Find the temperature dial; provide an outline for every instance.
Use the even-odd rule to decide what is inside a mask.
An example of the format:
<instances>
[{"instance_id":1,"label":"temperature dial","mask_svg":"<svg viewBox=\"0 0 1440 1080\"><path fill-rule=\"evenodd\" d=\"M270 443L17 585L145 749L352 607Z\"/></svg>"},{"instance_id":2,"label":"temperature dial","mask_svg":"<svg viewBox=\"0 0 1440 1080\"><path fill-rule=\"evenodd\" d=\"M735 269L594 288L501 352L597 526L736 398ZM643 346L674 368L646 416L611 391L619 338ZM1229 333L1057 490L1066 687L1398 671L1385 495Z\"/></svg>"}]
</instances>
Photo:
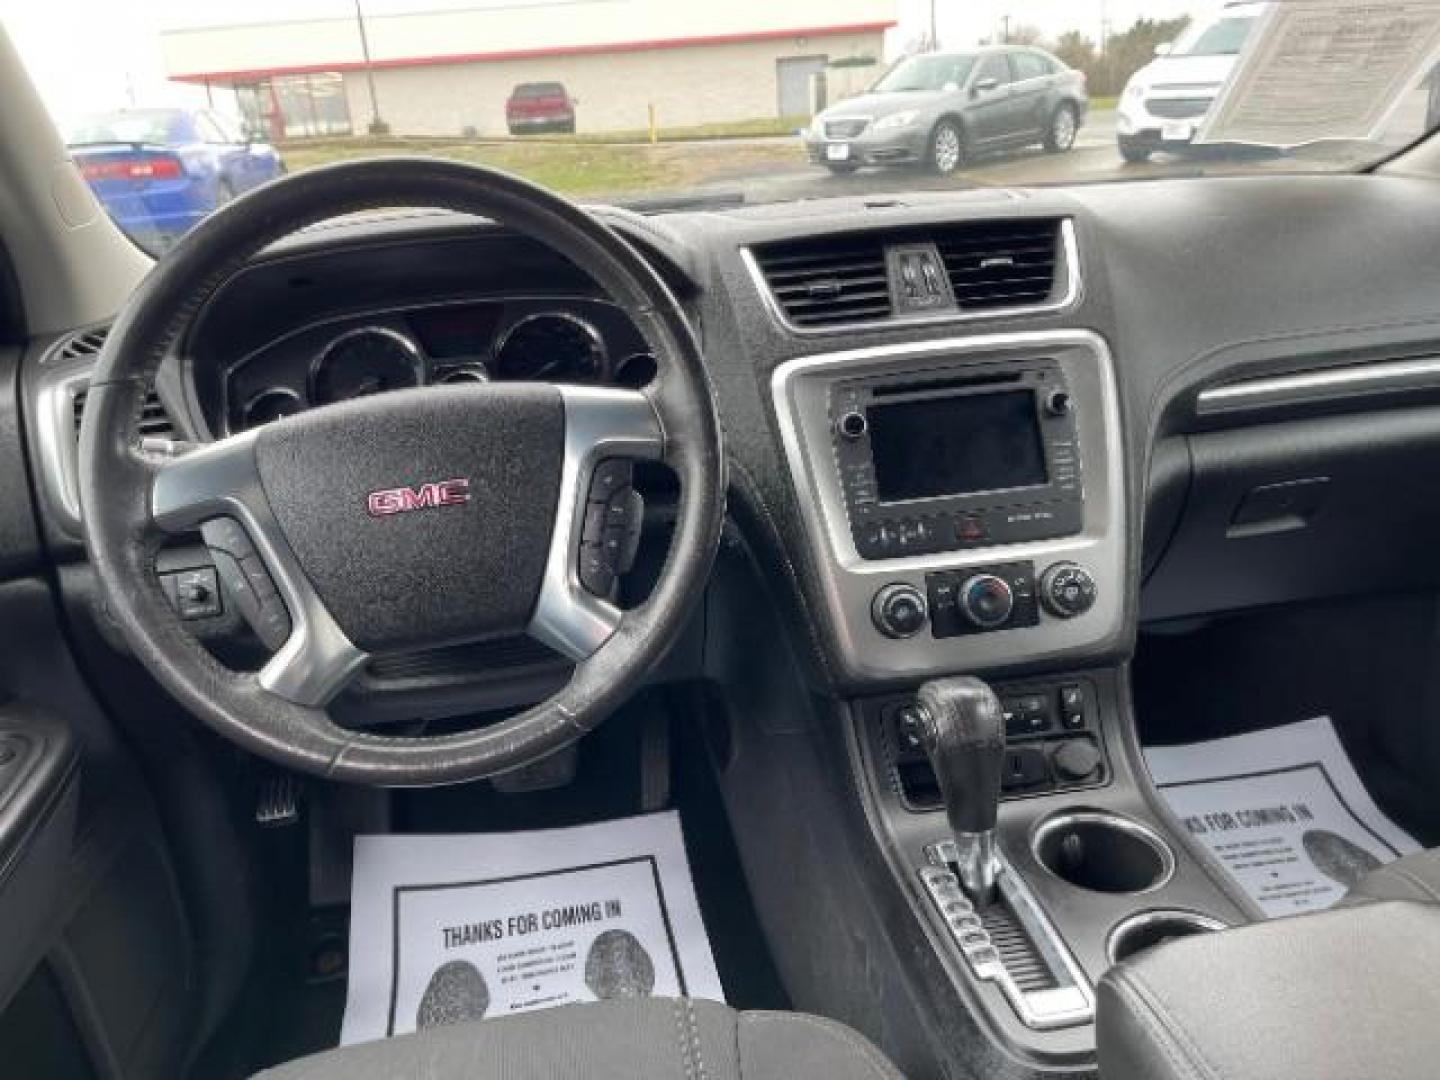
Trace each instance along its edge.
<instances>
[{"instance_id":1,"label":"temperature dial","mask_svg":"<svg viewBox=\"0 0 1440 1080\"><path fill-rule=\"evenodd\" d=\"M962 613L979 629L996 629L1009 621L1014 609L1014 595L1010 585L1005 579L993 574L978 574L966 580L960 588L959 603Z\"/></svg>"}]
</instances>

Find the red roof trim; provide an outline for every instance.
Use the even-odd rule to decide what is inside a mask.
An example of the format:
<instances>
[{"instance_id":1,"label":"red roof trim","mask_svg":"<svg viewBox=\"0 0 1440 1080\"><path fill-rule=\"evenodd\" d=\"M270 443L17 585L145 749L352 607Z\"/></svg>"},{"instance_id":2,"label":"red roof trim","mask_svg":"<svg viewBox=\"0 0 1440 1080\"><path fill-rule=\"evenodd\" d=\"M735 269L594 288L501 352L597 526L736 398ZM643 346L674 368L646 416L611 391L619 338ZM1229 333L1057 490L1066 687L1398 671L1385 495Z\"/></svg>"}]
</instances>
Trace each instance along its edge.
<instances>
[{"instance_id":1,"label":"red roof trim","mask_svg":"<svg viewBox=\"0 0 1440 1080\"><path fill-rule=\"evenodd\" d=\"M546 57L641 51L733 44L786 38L819 37L883 31L897 25L894 21L836 26L813 27L721 35L569 46L493 52L441 55L373 60L369 66L376 69L488 62ZM196 82L234 82L284 75L365 70L364 62L331 63L248 70L176 74L168 77L173 81Z\"/></svg>"}]
</instances>

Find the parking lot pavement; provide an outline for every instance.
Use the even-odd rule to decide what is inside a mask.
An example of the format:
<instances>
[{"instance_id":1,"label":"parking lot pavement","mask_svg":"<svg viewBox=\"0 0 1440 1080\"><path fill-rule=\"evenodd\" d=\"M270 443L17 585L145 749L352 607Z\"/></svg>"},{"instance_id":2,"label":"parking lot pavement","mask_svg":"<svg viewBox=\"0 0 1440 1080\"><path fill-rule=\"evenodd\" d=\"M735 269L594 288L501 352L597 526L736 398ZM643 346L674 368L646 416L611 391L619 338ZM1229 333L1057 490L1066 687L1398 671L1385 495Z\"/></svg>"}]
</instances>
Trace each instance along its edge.
<instances>
[{"instance_id":1,"label":"parking lot pavement","mask_svg":"<svg viewBox=\"0 0 1440 1080\"><path fill-rule=\"evenodd\" d=\"M797 140L793 157L782 151L761 170L730 170L704 186L714 190L743 191L748 202L768 202L852 194L875 195L923 190L930 191L1074 183L1222 173L1332 170L1363 165L1383 153L1384 148L1397 149L1420 130L1413 108L1401 111L1402 123L1393 123L1382 140L1382 148L1366 142L1339 147L1335 144L1287 155L1265 150L1211 150L1181 157L1161 153L1145 164L1128 164L1120 157L1115 140L1115 110L1093 110L1071 152L1052 154L1038 148L980 156L959 173L942 179L921 168L865 169L847 176L833 176L825 169L808 164Z\"/></svg>"}]
</instances>

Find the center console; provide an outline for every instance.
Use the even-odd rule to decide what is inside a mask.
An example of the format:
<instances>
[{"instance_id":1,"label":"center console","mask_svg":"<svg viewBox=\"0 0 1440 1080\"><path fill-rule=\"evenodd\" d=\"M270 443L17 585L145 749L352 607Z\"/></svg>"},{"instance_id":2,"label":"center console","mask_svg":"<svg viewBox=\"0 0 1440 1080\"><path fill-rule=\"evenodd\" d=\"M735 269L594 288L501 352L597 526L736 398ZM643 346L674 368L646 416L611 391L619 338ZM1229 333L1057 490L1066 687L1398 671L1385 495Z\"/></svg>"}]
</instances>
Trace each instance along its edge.
<instances>
[{"instance_id":1,"label":"center console","mask_svg":"<svg viewBox=\"0 0 1440 1080\"><path fill-rule=\"evenodd\" d=\"M1123 611L1124 545L1122 446L1112 360L1102 339L1084 331L1057 331L954 339L826 354L792 360L777 369L771 386L788 462L796 484L840 665L853 680L919 677L1072 657L1104 646L1120 634Z\"/></svg>"},{"instance_id":2,"label":"center console","mask_svg":"<svg viewBox=\"0 0 1440 1080\"><path fill-rule=\"evenodd\" d=\"M962 1003L1027 1075L1094 1066L1095 986L1114 963L1161 940L1241 923L1248 919L1171 829L1139 763L1121 670L1104 666L1122 639L1127 575L1124 456L1113 360L1102 337L1066 330L980 336L837 352L795 359L776 369L771 388L835 658L854 696L852 755L871 822L901 892L935 948ZM1001 677L994 685L955 675Z\"/></svg>"}]
</instances>

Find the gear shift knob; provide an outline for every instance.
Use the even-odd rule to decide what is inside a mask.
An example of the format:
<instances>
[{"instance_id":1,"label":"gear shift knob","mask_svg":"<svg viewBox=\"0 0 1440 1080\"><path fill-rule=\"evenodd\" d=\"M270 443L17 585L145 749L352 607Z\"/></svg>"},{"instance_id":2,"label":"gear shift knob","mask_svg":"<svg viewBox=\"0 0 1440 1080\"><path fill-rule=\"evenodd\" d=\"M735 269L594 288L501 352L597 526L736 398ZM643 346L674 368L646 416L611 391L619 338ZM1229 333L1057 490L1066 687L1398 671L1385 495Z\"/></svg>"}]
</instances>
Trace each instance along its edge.
<instances>
[{"instance_id":1,"label":"gear shift knob","mask_svg":"<svg viewBox=\"0 0 1440 1080\"><path fill-rule=\"evenodd\" d=\"M1005 742L1003 711L996 694L985 682L974 678L950 678L924 683L918 693L918 701L925 715L921 727L921 743L935 773L957 849L961 883L976 904L988 903L993 896L996 872L995 839Z\"/></svg>"}]
</instances>

